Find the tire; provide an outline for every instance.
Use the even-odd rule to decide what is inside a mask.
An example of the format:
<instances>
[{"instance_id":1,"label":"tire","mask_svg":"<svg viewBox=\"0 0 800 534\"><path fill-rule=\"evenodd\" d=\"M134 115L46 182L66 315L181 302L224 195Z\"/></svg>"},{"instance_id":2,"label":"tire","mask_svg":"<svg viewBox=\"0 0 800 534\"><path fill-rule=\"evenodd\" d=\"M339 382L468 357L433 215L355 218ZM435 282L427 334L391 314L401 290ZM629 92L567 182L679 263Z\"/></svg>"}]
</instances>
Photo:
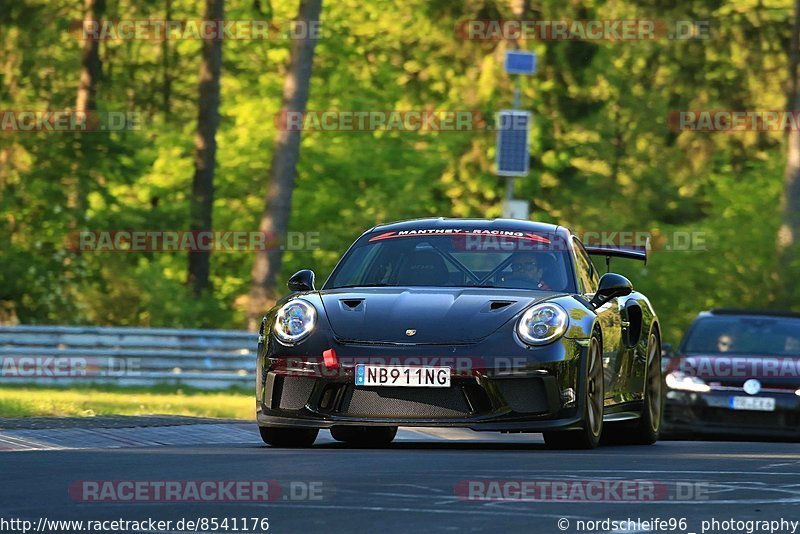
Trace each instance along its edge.
<instances>
[{"instance_id":1,"label":"tire","mask_svg":"<svg viewBox=\"0 0 800 534\"><path fill-rule=\"evenodd\" d=\"M292 448L301 448L310 447L314 442L318 434L318 429L300 428L259 426L261 438L265 443L273 447Z\"/></svg>"},{"instance_id":2,"label":"tire","mask_svg":"<svg viewBox=\"0 0 800 534\"><path fill-rule=\"evenodd\" d=\"M607 426L603 444L616 445L649 445L655 443L660 437L664 402L663 393L663 380L661 368L661 350L659 338L656 333L651 333L648 339L647 352L647 361L645 373L645 388L643 394L643 407L640 417L632 422L622 422Z\"/></svg>"},{"instance_id":3,"label":"tire","mask_svg":"<svg viewBox=\"0 0 800 534\"><path fill-rule=\"evenodd\" d=\"M341 427L331 427L331 435L335 440L359 447L371 448L387 446L392 442L396 435L398 427L379 427L341 426Z\"/></svg>"},{"instance_id":4,"label":"tire","mask_svg":"<svg viewBox=\"0 0 800 534\"><path fill-rule=\"evenodd\" d=\"M598 447L603 430L604 384L602 357L602 345L599 337L595 334L591 337L587 354L583 409L583 427L579 430L543 432L544 440L548 448L561 450L568 449L592 449Z\"/></svg>"},{"instance_id":5,"label":"tire","mask_svg":"<svg viewBox=\"0 0 800 534\"><path fill-rule=\"evenodd\" d=\"M651 333L647 344L647 363L645 381L645 389L643 397L644 404L642 412L637 424L632 433L628 434L630 444L647 445L655 443L659 438L664 405L663 386L663 380L661 366L661 347L659 338L656 333Z\"/></svg>"}]
</instances>

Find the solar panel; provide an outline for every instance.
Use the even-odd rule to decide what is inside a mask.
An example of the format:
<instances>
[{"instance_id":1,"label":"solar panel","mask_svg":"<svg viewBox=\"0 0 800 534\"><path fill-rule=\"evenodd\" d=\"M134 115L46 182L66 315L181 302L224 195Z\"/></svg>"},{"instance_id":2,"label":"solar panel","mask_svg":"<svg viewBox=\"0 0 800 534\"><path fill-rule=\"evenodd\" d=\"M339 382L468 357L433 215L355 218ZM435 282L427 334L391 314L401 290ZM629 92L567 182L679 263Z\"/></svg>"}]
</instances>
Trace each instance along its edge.
<instances>
[{"instance_id":1,"label":"solar panel","mask_svg":"<svg viewBox=\"0 0 800 534\"><path fill-rule=\"evenodd\" d=\"M531 75L535 74L537 68L536 55L534 52L515 50L507 50L505 57L505 69L508 74L518 74Z\"/></svg>"},{"instance_id":2,"label":"solar panel","mask_svg":"<svg viewBox=\"0 0 800 534\"><path fill-rule=\"evenodd\" d=\"M531 120L531 113L527 111L513 110L503 110L498 113L497 150L497 156L496 160L497 168L497 174L501 176L527 176L529 171L529 128Z\"/></svg>"}]
</instances>

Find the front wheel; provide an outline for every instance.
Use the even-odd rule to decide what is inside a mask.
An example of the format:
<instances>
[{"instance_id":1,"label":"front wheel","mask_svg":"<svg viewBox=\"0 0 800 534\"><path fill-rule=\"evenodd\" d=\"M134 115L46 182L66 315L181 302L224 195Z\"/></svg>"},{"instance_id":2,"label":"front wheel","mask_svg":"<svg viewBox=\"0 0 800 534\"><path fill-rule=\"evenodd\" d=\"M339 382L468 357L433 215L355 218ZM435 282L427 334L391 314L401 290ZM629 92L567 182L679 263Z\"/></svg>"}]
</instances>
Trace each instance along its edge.
<instances>
[{"instance_id":1,"label":"front wheel","mask_svg":"<svg viewBox=\"0 0 800 534\"><path fill-rule=\"evenodd\" d=\"M334 439L354 446L363 447L380 447L385 446L391 443L395 437L398 429L397 427L379 427L341 426L341 427L331 427L331 435Z\"/></svg>"},{"instance_id":2,"label":"front wheel","mask_svg":"<svg viewBox=\"0 0 800 534\"><path fill-rule=\"evenodd\" d=\"M318 434L318 429L283 427L279 427L259 426L261 438L265 443L274 447L299 448L310 447L314 442Z\"/></svg>"},{"instance_id":3,"label":"front wheel","mask_svg":"<svg viewBox=\"0 0 800 534\"><path fill-rule=\"evenodd\" d=\"M543 432L545 443L550 449L592 449L598 446L603 429L604 391L604 381L601 343L598 335L593 335L590 341L587 357L584 393L583 427L579 430Z\"/></svg>"},{"instance_id":4,"label":"front wheel","mask_svg":"<svg viewBox=\"0 0 800 534\"><path fill-rule=\"evenodd\" d=\"M660 437L664 399L662 390L661 349L659 338L656 333L651 333L648 339L647 352L647 363L645 369L645 385L643 393L643 407L640 416L634 421L619 422L607 427L605 435L603 436L605 444L622 445L649 445L655 443Z\"/></svg>"},{"instance_id":5,"label":"front wheel","mask_svg":"<svg viewBox=\"0 0 800 534\"><path fill-rule=\"evenodd\" d=\"M647 351L648 357L646 371L646 385L644 393L644 406L638 424L630 436L629 443L645 445L655 443L659 438L664 401L662 389L661 352L660 340L656 334L652 333L649 338Z\"/></svg>"}]
</instances>

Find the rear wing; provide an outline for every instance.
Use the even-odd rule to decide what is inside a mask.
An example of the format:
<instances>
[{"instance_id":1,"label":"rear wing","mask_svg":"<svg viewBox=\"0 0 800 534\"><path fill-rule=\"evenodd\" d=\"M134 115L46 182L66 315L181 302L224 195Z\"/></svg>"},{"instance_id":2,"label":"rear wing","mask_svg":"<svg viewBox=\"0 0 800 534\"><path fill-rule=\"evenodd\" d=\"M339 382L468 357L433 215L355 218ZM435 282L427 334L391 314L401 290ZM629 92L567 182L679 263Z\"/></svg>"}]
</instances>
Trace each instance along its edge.
<instances>
[{"instance_id":1,"label":"rear wing","mask_svg":"<svg viewBox=\"0 0 800 534\"><path fill-rule=\"evenodd\" d=\"M650 248L650 240L648 238L645 246L629 246L607 245L583 245L588 254L595 256L605 256L608 264L611 258L615 257L627 259L631 259L643 261L646 265Z\"/></svg>"}]
</instances>

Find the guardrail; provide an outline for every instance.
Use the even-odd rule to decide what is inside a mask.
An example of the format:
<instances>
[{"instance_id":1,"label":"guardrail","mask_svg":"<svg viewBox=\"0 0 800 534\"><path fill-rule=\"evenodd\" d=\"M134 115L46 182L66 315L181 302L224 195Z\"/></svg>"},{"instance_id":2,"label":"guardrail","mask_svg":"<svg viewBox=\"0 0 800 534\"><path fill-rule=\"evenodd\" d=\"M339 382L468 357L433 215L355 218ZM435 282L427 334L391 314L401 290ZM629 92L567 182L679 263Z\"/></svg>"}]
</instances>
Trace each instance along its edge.
<instances>
[{"instance_id":1,"label":"guardrail","mask_svg":"<svg viewBox=\"0 0 800 534\"><path fill-rule=\"evenodd\" d=\"M257 334L244 331L109 327L37 326L0 326L0 384L36 383L40 385L67 386L83 383L109 384L130 386L183 385L207 389L221 389L233 386L249 387L255 383L255 369Z\"/></svg>"}]
</instances>

